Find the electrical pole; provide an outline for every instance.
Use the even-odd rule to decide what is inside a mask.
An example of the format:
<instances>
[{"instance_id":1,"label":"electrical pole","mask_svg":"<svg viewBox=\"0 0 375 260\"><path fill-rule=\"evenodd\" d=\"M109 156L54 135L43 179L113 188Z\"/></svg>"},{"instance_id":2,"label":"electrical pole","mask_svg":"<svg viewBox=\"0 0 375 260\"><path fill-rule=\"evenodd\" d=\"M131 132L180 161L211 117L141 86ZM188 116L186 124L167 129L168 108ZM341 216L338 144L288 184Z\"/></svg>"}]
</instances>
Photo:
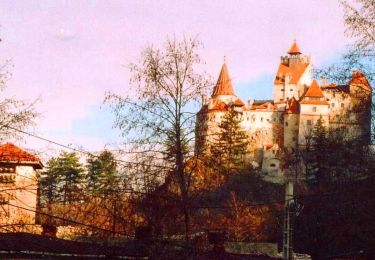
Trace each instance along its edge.
<instances>
[{"instance_id":1,"label":"electrical pole","mask_svg":"<svg viewBox=\"0 0 375 260\"><path fill-rule=\"evenodd\" d=\"M114 198L113 211L113 216L112 231L112 235L114 239L116 236L116 226L117 210L117 195L115 199Z\"/></svg>"},{"instance_id":2,"label":"electrical pole","mask_svg":"<svg viewBox=\"0 0 375 260\"><path fill-rule=\"evenodd\" d=\"M292 234L292 220L294 212L292 212L291 207L293 203L293 184L291 181L287 181L286 186L285 196L284 213L284 217L283 238L283 258L286 260L292 260L293 256Z\"/></svg>"}]
</instances>

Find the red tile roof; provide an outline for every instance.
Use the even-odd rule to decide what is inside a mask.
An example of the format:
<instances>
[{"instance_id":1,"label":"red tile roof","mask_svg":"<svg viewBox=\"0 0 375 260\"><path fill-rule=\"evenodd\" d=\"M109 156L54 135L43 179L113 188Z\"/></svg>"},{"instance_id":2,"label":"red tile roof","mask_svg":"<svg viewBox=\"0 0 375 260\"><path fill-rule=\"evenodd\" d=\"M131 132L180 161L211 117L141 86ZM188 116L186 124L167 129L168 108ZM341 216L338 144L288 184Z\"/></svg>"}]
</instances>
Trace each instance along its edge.
<instances>
[{"instance_id":1,"label":"red tile roof","mask_svg":"<svg viewBox=\"0 0 375 260\"><path fill-rule=\"evenodd\" d=\"M250 110L256 110L260 109L261 110L268 109L269 105L270 105L271 110L274 110L275 106L272 103L268 102L264 102L266 103L258 104L252 104L252 107L251 105Z\"/></svg>"},{"instance_id":2,"label":"red tile roof","mask_svg":"<svg viewBox=\"0 0 375 260\"><path fill-rule=\"evenodd\" d=\"M274 84L283 84L285 81L285 75L289 73L291 75L290 84L297 84L303 74L306 70L309 64L305 63L297 64L291 67L289 65L281 63L279 66L274 82Z\"/></svg>"},{"instance_id":3,"label":"red tile roof","mask_svg":"<svg viewBox=\"0 0 375 260\"><path fill-rule=\"evenodd\" d=\"M296 54L300 54L303 52L301 52L299 47L296 42L296 40L294 40L294 41L288 52L288 54L292 55Z\"/></svg>"},{"instance_id":4,"label":"red tile roof","mask_svg":"<svg viewBox=\"0 0 375 260\"><path fill-rule=\"evenodd\" d=\"M316 80L313 80L312 84L311 85L305 94L305 97L320 97L318 98L324 97L323 93Z\"/></svg>"},{"instance_id":5,"label":"red tile roof","mask_svg":"<svg viewBox=\"0 0 375 260\"><path fill-rule=\"evenodd\" d=\"M10 143L7 143L0 146L0 162L13 163L15 163L23 165L32 165L37 168L42 168L43 166L40 160L35 156Z\"/></svg>"},{"instance_id":6,"label":"red tile roof","mask_svg":"<svg viewBox=\"0 0 375 260\"><path fill-rule=\"evenodd\" d=\"M358 70L354 72L353 71L352 78L349 84L355 84L362 85L366 88L370 90L371 90L371 86L368 81L365 75L359 71Z\"/></svg>"},{"instance_id":7,"label":"red tile roof","mask_svg":"<svg viewBox=\"0 0 375 260\"><path fill-rule=\"evenodd\" d=\"M231 95L235 96L235 92L234 91L226 64L224 63L221 70L219 77L213 92L212 97L219 95Z\"/></svg>"},{"instance_id":8,"label":"red tile roof","mask_svg":"<svg viewBox=\"0 0 375 260\"><path fill-rule=\"evenodd\" d=\"M209 109L210 111L214 110L221 111L227 111L229 110L229 106L225 103L222 101L218 99L213 99L212 103L212 107L213 108Z\"/></svg>"},{"instance_id":9,"label":"red tile roof","mask_svg":"<svg viewBox=\"0 0 375 260\"><path fill-rule=\"evenodd\" d=\"M233 104L235 106L245 106L244 102L242 100L238 98L238 100L237 98Z\"/></svg>"}]
</instances>

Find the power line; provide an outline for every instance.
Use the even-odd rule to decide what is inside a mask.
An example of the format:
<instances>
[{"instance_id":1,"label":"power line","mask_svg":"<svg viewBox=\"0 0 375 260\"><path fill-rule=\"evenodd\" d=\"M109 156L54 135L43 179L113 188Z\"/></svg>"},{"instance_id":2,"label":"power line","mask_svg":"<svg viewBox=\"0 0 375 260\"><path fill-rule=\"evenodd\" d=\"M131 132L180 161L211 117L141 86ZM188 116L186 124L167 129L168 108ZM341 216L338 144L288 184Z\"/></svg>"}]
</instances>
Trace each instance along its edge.
<instances>
[{"instance_id":1,"label":"power line","mask_svg":"<svg viewBox=\"0 0 375 260\"><path fill-rule=\"evenodd\" d=\"M8 204L8 205L13 207L28 211L43 215L56 219L78 225L88 227L94 229L100 230L106 232L113 233L113 231L92 225L87 224L73 220L57 216L43 212L16 205L9 203ZM118 232L116 232L120 234L122 233Z\"/></svg>"},{"instance_id":2,"label":"power line","mask_svg":"<svg viewBox=\"0 0 375 260\"><path fill-rule=\"evenodd\" d=\"M88 151L82 150L84 149L79 149L51 140L25 131L8 125L0 124L1 128L2 127L8 128L21 133L32 137L41 140L69 150L83 154L87 155L91 157L95 157L98 158L99 156L92 153ZM135 162L122 160L118 159L114 159L114 161L126 164L140 165L152 167L156 168L171 169L173 169L171 167L152 164L139 163ZM128 167L130 167L126 165L122 166Z\"/></svg>"}]
</instances>

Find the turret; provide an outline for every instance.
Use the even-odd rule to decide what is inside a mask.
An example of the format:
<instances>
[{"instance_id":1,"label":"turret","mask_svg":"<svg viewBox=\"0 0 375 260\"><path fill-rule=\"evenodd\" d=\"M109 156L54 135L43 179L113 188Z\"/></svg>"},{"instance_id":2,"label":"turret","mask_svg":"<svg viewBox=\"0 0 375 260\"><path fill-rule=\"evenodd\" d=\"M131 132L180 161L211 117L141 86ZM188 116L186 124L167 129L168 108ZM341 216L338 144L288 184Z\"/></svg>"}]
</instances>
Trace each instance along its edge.
<instances>
[{"instance_id":1,"label":"turret","mask_svg":"<svg viewBox=\"0 0 375 260\"><path fill-rule=\"evenodd\" d=\"M300 103L300 111L299 134L299 145L305 145L306 143L305 141L307 136L310 136L314 127L319 119L320 119L325 127L329 127L329 104L326 100L322 90L319 86L317 81L313 79L313 82L304 95L302 100Z\"/></svg>"},{"instance_id":2,"label":"turret","mask_svg":"<svg viewBox=\"0 0 375 260\"><path fill-rule=\"evenodd\" d=\"M276 103L285 102L293 97L299 100L304 92L304 85L310 85L312 80L311 71L310 57L306 56L302 56L302 53L296 41L294 41L291 46L287 53L287 56L282 56L280 64L275 78L274 85L274 102Z\"/></svg>"}]
</instances>

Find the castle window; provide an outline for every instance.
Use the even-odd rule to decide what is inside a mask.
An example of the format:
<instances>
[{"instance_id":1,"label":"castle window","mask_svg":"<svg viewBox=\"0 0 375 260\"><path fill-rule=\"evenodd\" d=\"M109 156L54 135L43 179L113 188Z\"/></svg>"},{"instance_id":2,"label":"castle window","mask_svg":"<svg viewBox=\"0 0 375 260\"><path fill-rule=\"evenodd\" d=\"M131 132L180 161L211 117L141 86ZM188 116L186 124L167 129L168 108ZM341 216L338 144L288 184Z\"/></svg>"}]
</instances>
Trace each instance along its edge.
<instances>
[{"instance_id":1,"label":"castle window","mask_svg":"<svg viewBox=\"0 0 375 260\"><path fill-rule=\"evenodd\" d=\"M285 126L288 126L288 122L285 122Z\"/></svg>"},{"instance_id":2,"label":"castle window","mask_svg":"<svg viewBox=\"0 0 375 260\"><path fill-rule=\"evenodd\" d=\"M293 89L290 89L291 92L293 92Z\"/></svg>"},{"instance_id":3,"label":"castle window","mask_svg":"<svg viewBox=\"0 0 375 260\"><path fill-rule=\"evenodd\" d=\"M310 120L306 120L306 124L310 126L312 125L312 121Z\"/></svg>"},{"instance_id":4,"label":"castle window","mask_svg":"<svg viewBox=\"0 0 375 260\"><path fill-rule=\"evenodd\" d=\"M333 104L332 102L331 107L334 108L335 106L334 102Z\"/></svg>"},{"instance_id":5,"label":"castle window","mask_svg":"<svg viewBox=\"0 0 375 260\"><path fill-rule=\"evenodd\" d=\"M262 116L260 121L263 122L263 118Z\"/></svg>"},{"instance_id":6,"label":"castle window","mask_svg":"<svg viewBox=\"0 0 375 260\"><path fill-rule=\"evenodd\" d=\"M276 164L272 163L271 162L270 167L276 167Z\"/></svg>"},{"instance_id":7,"label":"castle window","mask_svg":"<svg viewBox=\"0 0 375 260\"><path fill-rule=\"evenodd\" d=\"M294 137L291 139L294 141L296 141L296 138Z\"/></svg>"},{"instance_id":8,"label":"castle window","mask_svg":"<svg viewBox=\"0 0 375 260\"><path fill-rule=\"evenodd\" d=\"M313 107L312 110L314 112L318 111L317 110L317 107Z\"/></svg>"},{"instance_id":9,"label":"castle window","mask_svg":"<svg viewBox=\"0 0 375 260\"><path fill-rule=\"evenodd\" d=\"M282 92L284 92L284 89L281 89Z\"/></svg>"}]
</instances>

